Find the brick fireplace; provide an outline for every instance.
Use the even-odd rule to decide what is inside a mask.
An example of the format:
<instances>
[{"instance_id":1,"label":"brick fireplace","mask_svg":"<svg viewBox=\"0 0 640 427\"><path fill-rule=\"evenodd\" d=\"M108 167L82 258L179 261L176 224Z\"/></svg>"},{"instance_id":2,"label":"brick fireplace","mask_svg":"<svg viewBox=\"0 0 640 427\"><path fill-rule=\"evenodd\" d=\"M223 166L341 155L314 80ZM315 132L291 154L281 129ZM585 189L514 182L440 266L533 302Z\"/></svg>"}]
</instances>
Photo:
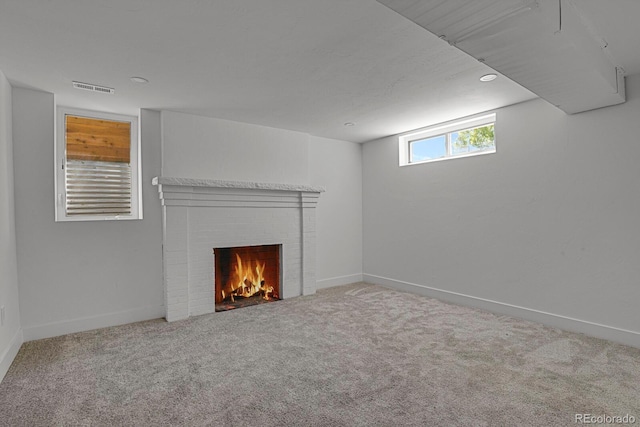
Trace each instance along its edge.
<instances>
[{"instance_id":1,"label":"brick fireplace","mask_svg":"<svg viewBox=\"0 0 640 427\"><path fill-rule=\"evenodd\" d=\"M278 245L281 258L279 299L315 293L316 286L315 271L315 208L323 188L304 185L261 183L164 177L157 177L152 181L158 188L163 210L163 260L166 319L172 321L215 311L215 268L214 249L245 246Z\"/></svg>"}]
</instances>

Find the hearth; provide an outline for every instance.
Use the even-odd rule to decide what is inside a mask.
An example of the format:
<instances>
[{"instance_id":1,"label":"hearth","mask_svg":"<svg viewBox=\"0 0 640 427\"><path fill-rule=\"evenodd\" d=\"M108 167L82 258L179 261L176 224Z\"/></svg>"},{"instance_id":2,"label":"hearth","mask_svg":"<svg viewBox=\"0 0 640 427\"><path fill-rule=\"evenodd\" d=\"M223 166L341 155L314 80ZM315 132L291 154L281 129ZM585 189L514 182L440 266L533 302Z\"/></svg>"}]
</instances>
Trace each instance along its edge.
<instances>
[{"instance_id":1,"label":"hearth","mask_svg":"<svg viewBox=\"0 0 640 427\"><path fill-rule=\"evenodd\" d=\"M214 278L215 311L226 311L243 307L275 301L280 299L280 272L281 268L280 257L282 245L263 245L259 246L246 246L214 249L215 279Z\"/></svg>"}]
</instances>

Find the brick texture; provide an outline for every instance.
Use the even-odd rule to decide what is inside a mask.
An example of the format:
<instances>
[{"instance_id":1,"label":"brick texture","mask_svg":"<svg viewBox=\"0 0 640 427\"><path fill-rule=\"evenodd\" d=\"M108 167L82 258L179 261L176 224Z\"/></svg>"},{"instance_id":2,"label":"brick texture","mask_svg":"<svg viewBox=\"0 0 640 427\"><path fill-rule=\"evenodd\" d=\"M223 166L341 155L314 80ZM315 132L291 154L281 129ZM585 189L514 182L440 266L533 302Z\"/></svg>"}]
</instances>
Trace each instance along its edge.
<instances>
[{"instance_id":1,"label":"brick texture","mask_svg":"<svg viewBox=\"0 0 640 427\"><path fill-rule=\"evenodd\" d=\"M304 191L237 189L181 185L158 185L163 207L163 255L166 319L171 322L192 316L214 312L214 248L277 244L282 246L281 299L315 293L315 208L320 193Z\"/></svg>"}]
</instances>

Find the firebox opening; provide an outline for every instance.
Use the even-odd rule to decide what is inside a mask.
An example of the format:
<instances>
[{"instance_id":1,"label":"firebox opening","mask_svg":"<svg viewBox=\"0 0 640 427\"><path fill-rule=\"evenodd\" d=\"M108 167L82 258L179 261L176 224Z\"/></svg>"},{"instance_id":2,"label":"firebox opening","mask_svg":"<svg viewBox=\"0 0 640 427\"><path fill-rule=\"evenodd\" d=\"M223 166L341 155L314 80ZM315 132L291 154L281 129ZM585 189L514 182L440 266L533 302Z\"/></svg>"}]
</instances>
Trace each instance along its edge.
<instances>
[{"instance_id":1,"label":"firebox opening","mask_svg":"<svg viewBox=\"0 0 640 427\"><path fill-rule=\"evenodd\" d=\"M214 249L215 269L214 291L215 295L215 311L223 311L280 300L280 259L281 245L261 245Z\"/></svg>"}]
</instances>

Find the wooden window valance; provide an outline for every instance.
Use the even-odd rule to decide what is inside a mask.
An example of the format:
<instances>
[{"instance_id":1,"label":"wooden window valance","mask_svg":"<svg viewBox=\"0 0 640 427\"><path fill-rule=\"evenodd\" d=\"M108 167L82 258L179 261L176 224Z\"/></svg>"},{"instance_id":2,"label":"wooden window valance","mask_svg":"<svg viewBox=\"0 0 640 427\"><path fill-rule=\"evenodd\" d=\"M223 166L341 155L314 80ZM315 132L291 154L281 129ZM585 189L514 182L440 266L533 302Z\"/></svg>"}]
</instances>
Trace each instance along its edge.
<instances>
[{"instance_id":1,"label":"wooden window valance","mask_svg":"<svg viewBox=\"0 0 640 427\"><path fill-rule=\"evenodd\" d=\"M130 163L131 141L131 122L125 122L66 115L65 124L66 158L70 160L104 161L109 162Z\"/></svg>"}]
</instances>

